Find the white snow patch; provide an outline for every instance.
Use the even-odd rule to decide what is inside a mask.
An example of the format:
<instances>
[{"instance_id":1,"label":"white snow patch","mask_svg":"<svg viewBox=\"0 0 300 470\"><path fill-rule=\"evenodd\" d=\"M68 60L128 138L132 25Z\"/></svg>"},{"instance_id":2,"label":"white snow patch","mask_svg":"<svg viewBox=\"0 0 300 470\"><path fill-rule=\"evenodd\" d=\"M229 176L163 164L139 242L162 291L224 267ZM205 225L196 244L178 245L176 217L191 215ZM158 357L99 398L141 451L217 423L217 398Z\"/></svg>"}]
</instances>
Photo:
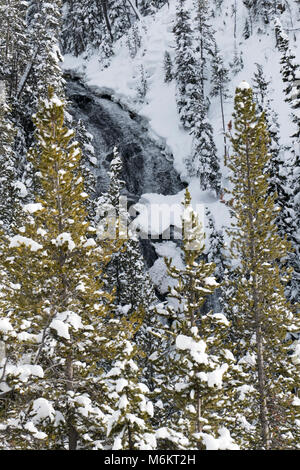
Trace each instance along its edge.
<instances>
[{"instance_id":1,"label":"white snow patch","mask_svg":"<svg viewBox=\"0 0 300 470\"><path fill-rule=\"evenodd\" d=\"M43 246L31 239L20 235L16 235L10 239L10 243L9 248L18 248L23 245L24 245L29 248L30 248L31 251L35 252L43 248Z\"/></svg>"}]
</instances>

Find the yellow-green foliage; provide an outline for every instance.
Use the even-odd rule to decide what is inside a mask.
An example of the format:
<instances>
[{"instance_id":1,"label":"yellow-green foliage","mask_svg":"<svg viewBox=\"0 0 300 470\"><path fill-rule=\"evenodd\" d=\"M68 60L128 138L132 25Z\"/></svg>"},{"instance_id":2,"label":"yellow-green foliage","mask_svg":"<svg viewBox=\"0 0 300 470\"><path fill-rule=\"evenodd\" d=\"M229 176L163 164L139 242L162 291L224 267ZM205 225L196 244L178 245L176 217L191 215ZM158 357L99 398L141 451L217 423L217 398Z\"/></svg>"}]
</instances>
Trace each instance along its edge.
<instances>
[{"instance_id":1,"label":"yellow-green foliage","mask_svg":"<svg viewBox=\"0 0 300 470\"><path fill-rule=\"evenodd\" d=\"M229 286L234 292L228 302L230 317L232 321L236 356L240 360L243 370L249 374L244 383L250 386L247 407L245 403L244 414L253 428L247 430L240 428L235 429L236 435L246 432L246 446L253 448L293 448L296 444L299 433L295 424L295 409L292 405L293 399L293 391L299 387L299 366L294 365L288 354L288 349L291 345L286 336L289 331L299 330L299 323L284 295L284 288L289 278L289 272L280 269L278 262L286 257L290 248L287 242L279 237L275 222L278 209L274 202L276 195L268 196L268 175L265 170L270 158L268 151L269 138L263 113L258 117L251 87L243 86L235 91L234 133L231 137L232 150L228 165L231 171L230 181L232 186L229 204L234 218L229 233L232 239L231 246L231 256L237 263L235 273Z\"/></svg>"},{"instance_id":2,"label":"yellow-green foliage","mask_svg":"<svg viewBox=\"0 0 300 470\"><path fill-rule=\"evenodd\" d=\"M88 438L101 435L101 413L97 406L103 402L97 361L111 353L105 349L105 335L109 335L109 306L112 302L112 296L103 292L101 280L102 268L109 256L108 249L104 254L97 242L94 229L89 226L84 202L87 196L84 190L84 182L79 169L81 152L72 132L64 124L64 105L50 90L48 100L42 103L34 120L36 127L36 143L29 156L35 168L40 185L40 191L34 203L24 207L25 222L15 235L7 240L2 252L2 276L1 317L9 321L11 330L1 335L6 344L6 383L12 390L6 394L8 417L17 419L10 431L11 440L17 431L18 446L29 448L74 448L79 441L83 447L97 444ZM40 398L46 399L60 417L36 422L32 416L35 400ZM13 371L13 367L19 366L21 361L32 371L32 366L41 367L30 374L27 381ZM91 410L87 416L79 406L82 394L91 401ZM44 438L36 439L36 433L24 428L28 421L33 421L36 427L45 434Z\"/></svg>"}]
</instances>

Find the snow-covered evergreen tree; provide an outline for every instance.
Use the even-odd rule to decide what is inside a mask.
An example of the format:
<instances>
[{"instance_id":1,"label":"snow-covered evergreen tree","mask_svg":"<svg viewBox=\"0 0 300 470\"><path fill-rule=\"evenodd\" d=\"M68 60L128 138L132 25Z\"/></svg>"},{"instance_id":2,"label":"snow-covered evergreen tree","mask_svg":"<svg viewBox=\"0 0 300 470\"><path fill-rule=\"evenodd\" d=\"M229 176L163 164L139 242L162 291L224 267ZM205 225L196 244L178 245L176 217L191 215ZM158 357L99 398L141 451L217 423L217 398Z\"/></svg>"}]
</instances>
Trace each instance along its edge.
<instances>
[{"instance_id":1,"label":"snow-covered evergreen tree","mask_svg":"<svg viewBox=\"0 0 300 470\"><path fill-rule=\"evenodd\" d=\"M93 136L88 132L84 123L82 120L79 120L77 124L75 129L76 133L76 138L79 143L82 150L83 156L80 163L81 167L81 171L84 177L85 191L89 196L86 200L86 206L88 214L90 220L94 220L96 215L96 207L97 203L96 198L96 182L95 169L98 163L97 159L95 155L95 150L93 144Z\"/></svg>"},{"instance_id":2,"label":"snow-covered evergreen tree","mask_svg":"<svg viewBox=\"0 0 300 470\"><path fill-rule=\"evenodd\" d=\"M30 38L30 58L18 89L18 93L20 112L25 115L26 119L30 120L32 115L36 110L40 99L46 99L48 87L51 86L55 89L57 94L61 96L63 92L64 82L60 65L62 58L59 48L59 40L61 16L60 10L61 6L60 0L55 0L50 3L44 0L39 1L35 0L30 0L28 9L33 12L29 17L29 22L27 26L28 34Z\"/></svg>"},{"instance_id":3,"label":"snow-covered evergreen tree","mask_svg":"<svg viewBox=\"0 0 300 470\"><path fill-rule=\"evenodd\" d=\"M15 220L17 208L17 202L18 190L16 186L16 155L14 149L14 142L16 133L9 115L9 108L6 101L6 95L4 85L3 86L3 90L0 89L0 219L6 231L10 230Z\"/></svg>"},{"instance_id":4,"label":"snow-covered evergreen tree","mask_svg":"<svg viewBox=\"0 0 300 470\"><path fill-rule=\"evenodd\" d=\"M292 192L290 186L290 182L292 170L292 162L288 157L288 153L283 147L280 142L280 133L278 120L278 116L272 108L272 100L270 97L270 83L265 76L261 64L256 64L257 70L254 75L253 80L253 93L254 99L257 105L257 111L260 113L264 112L268 132L270 137L269 146L271 157L266 167L266 171L269 176L269 193L276 196L276 203L280 208L276 221L281 237L283 238L290 233L290 223L292 203Z\"/></svg>"},{"instance_id":5,"label":"snow-covered evergreen tree","mask_svg":"<svg viewBox=\"0 0 300 470\"><path fill-rule=\"evenodd\" d=\"M111 24L112 33L114 40L117 40L123 36L130 28L134 22L135 18L134 19L133 11L131 7L129 2L125 2L121 0L109 0L109 16Z\"/></svg>"},{"instance_id":6,"label":"snow-covered evergreen tree","mask_svg":"<svg viewBox=\"0 0 300 470\"><path fill-rule=\"evenodd\" d=\"M115 149L114 159L111 161L110 176L110 186L107 193L102 195L99 201L99 208L106 217L99 219L98 231L105 233L111 230L110 243L112 247L114 244L114 253L107 267L107 279L108 285L116 290L115 295L115 304L121 306L129 306L128 312L132 313L140 307L147 309L156 299L151 281L146 271L139 240L136 235L128 226L130 222L130 218L127 209L126 198L122 198L121 191L125 184L122 180L122 160Z\"/></svg>"},{"instance_id":7,"label":"snow-covered evergreen tree","mask_svg":"<svg viewBox=\"0 0 300 470\"><path fill-rule=\"evenodd\" d=\"M172 338L165 379L165 384L162 380L162 400L167 401L166 396L173 410L166 426L177 433L178 438L175 448L206 449L207 439L217 439L219 431L223 431L225 421L222 417L225 407L222 385L223 377L226 373L233 358L229 351L222 348L222 331L228 327L228 323L223 314L213 314L201 315L201 309L207 296L211 294L218 286L213 274L216 266L212 263L206 263L201 257L204 250L204 239L203 228L199 222L197 214L193 211L189 192L186 190L182 219L183 227L183 253L185 266L183 270L179 269L166 259L169 275L178 282L169 292L169 297L175 300L176 304L168 308L169 318L171 323L169 334ZM235 448L233 443L229 440L223 448ZM174 443L174 435L169 432L169 439Z\"/></svg>"},{"instance_id":8,"label":"snow-covered evergreen tree","mask_svg":"<svg viewBox=\"0 0 300 470\"><path fill-rule=\"evenodd\" d=\"M101 7L101 3L97 0L88 0L84 2L77 0L68 0L64 2L62 38L62 48L64 53L71 53L77 56L90 49L99 48L100 45L103 39L105 29L103 12Z\"/></svg>"},{"instance_id":9,"label":"snow-covered evergreen tree","mask_svg":"<svg viewBox=\"0 0 300 470\"><path fill-rule=\"evenodd\" d=\"M28 35L26 31L26 10L27 2L20 0L11 0L3 1L1 0L0 5L0 80L5 80L7 87L7 91L9 99L15 99L21 78L26 66L28 49L27 50Z\"/></svg>"},{"instance_id":10,"label":"snow-covered evergreen tree","mask_svg":"<svg viewBox=\"0 0 300 470\"><path fill-rule=\"evenodd\" d=\"M168 83L168 82L172 81L173 77L173 66L171 57L169 52L167 51L165 51L164 58L164 81Z\"/></svg>"},{"instance_id":11,"label":"snow-covered evergreen tree","mask_svg":"<svg viewBox=\"0 0 300 470\"><path fill-rule=\"evenodd\" d=\"M186 161L187 170L189 175L199 177L201 190L205 190L209 189L214 190L218 195L220 192L220 186L221 178L220 167L216 147L213 136L213 128L207 116L207 107L204 103L203 98L195 104L194 112L197 119L194 125L193 142L192 154Z\"/></svg>"},{"instance_id":12,"label":"snow-covered evergreen tree","mask_svg":"<svg viewBox=\"0 0 300 470\"><path fill-rule=\"evenodd\" d=\"M108 388L108 394L113 412L108 421L107 434L108 438L113 439L112 446L112 450L150 450L156 448L156 442L155 435L151 427L150 419L153 415L153 406L148 397L149 393L147 386L139 381L140 371L136 362L137 350L136 346L121 333L119 336L119 346L115 361L112 367L105 376L106 383Z\"/></svg>"},{"instance_id":13,"label":"snow-covered evergreen tree","mask_svg":"<svg viewBox=\"0 0 300 470\"><path fill-rule=\"evenodd\" d=\"M277 213L273 196L268 196L268 176L264 171L270 158L268 150L269 139L264 114L257 116L252 90L246 82L242 82L237 89L235 98L234 125L235 132L231 139L233 152L228 165L231 171L230 180L232 184L230 206L234 219L229 233L232 239L231 246L231 256L236 262L236 279L232 278L232 295L229 301L230 318L234 329L236 358L244 374L244 389L247 393L244 417L250 425L247 429L236 427L235 435L248 433L244 446L251 448L272 449L295 448L299 439L299 428L297 424L299 417L296 404L297 398L293 395L299 386L299 366L288 356L292 341L287 341L287 333L299 330L299 322L284 294L284 286L290 275L283 267L278 265L279 260L286 257L289 249L287 242L280 238L275 222Z\"/></svg>"},{"instance_id":14,"label":"snow-covered evergreen tree","mask_svg":"<svg viewBox=\"0 0 300 470\"><path fill-rule=\"evenodd\" d=\"M227 151L226 131L225 126L224 103L229 97L229 91L228 87L229 79L229 70L225 67L217 45L216 44L212 61L212 75L211 79L212 85L210 95L214 97L219 95L220 101L222 120L223 131L224 137L224 159L226 165Z\"/></svg>"},{"instance_id":15,"label":"snow-covered evergreen tree","mask_svg":"<svg viewBox=\"0 0 300 470\"><path fill-rule=\"evenodd\" d=\"M191 17L186 4L186 0L178 0L176 11L176 22L174 28L175 39L176 43L175 68L174 76L177 84L177 93L176 98L179 115L184 128L188 129L192 129L196 121L195 112L195 105L200 100L202 101L201 85L199 82L199 68L195 55L193 39L193 33L191 23Z\"/></svg>"},{"instance_id":16,"label":"snow-covered evergreen tree","mask_svg":"<svg viewBox=\"0 0 300 470\"><path fill-rule=\"evenodd\" d=\"M296 57L289 45L289 38L283 29L279 19L276 19L275 24L275 30L277 42L277 46L281 53L281 62L282 67L281 69L282 79L285 84L285 88L284 91L286 95L286 101L289 102L292 109L292 120L296 127L296 131L293 137L300 138L300 119L297 111L300 106L300 84L297 85L297 78L299 82L300 72L300 65L295 61Z\"/></svg>"},{"instance_id":17,"label":"snow-covered evergreen tree","mask_svg":"<svg viewBox=\"0 0 300 470\"><path fill-rule=\"evenodd\" d=\"M300 177L300 149L299 145L300 129L299 106L300 108L300 87L298 78L300 77L300 66L295 60L295 55L292 51L289 45L289 40L281 25L280 21L277 19L275 23L275 29L277 40L277 45L281 53L281 62L282 66L281 71L283 81L286 85L284 91L286 95L286 101L290 104L291 110L291 117L292 121L295 125L295 131L292 137L292 142L290 148L292 159L292 173L290 181L290 186L292 193L292 204L291 216L288 222L290 224L289 233L289 238L292 242L294 252L290 254L289 261L294 270L289 288L289 298L294 302L299 302L300 296L300 267L299 244L300 222L299 205Z\"/></svg>"},{"instance_id":18,"label":"snow-covered evergreen tree","mask_svg":"<svg viewBox=\"0 0 300 470\"><path fill-rule=\"evenodd\" d=\"M98 360L108 352L103 344L104 334L109 335L102 319L108 315L107 306L112 300L110 295L104 293L101 281L102 251L98 247L93 237L94 233L86 219L84 183L79 167L81 153L72 131L64 126L64 105L50 89L48 99L43 101L35 118L36 130L36 144L29 155L40 177L41 190L34 203L24 205L25 221L16 234L5 240L1 250L1 271L2 279L0 333L5 345L5 356L1 363L1 399L5 401L6 415L1 425L1 433L10 448L43 449L53 449L100 448L104 437L105 413L101 375L97 370Z\"/></svg>"},{"instance_id":19,"label":"snow-covered evergreen tree","mask_svg":"<svg viewBox=\"0 0 300 470\"><path fill-rule=\"evenodd\" d=\"M210 9L210 5L208 0L194 0L194 6L196 13L195 24L194 22L195 30L195 34L199 55L200 69L198 75L198 81L200 77L201 88L203 96L205 96L205 88L206 72L208 60L208 56L213 56L215 48L215 44L214 31L209 21L211 16Z\"/></svg>"}]
</instances>

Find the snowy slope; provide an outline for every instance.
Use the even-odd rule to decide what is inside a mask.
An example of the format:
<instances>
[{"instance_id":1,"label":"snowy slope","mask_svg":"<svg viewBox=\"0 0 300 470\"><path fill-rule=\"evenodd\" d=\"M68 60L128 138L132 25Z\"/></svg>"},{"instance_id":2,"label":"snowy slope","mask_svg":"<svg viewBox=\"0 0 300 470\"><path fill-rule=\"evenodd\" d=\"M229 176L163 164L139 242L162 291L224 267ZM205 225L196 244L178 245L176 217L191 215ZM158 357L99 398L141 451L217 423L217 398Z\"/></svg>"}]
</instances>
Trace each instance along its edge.
<instances>
[{"instance_id":1,"label":"snowy slope","mask_svg":"<svg viewBox=\"0 0 300 470\"><path fill-rule=\"evenodd\" d=\"M184 180L189 182L194 208L198 206L200 216L203 216L203 207L209 207L216 220L217 229L229 224L229 214L226 206L216 199L214 195L201 190L197 180L189 180L186 174L184 160L191 150L192 137L182 129L176 110L175 91L174 81L169 84L164 83L163 62L165 50L169 51L174 60L175 45L172 31L174 25L176 0L170 0L170 6L165 5L156 15L144 18L138 23L142 38L142 46L134 59L130 56L125 37L115 45L115 54L109 67L102 70L96 53L88 59L65 56L64 70L72 69L82 72L87 85L110 93L119 101L148 119L153 134L164 140L174 157L174 166ZM233 98L236 88L243 79L251 83L257 62L262 65L267 79L271 81L273 106L279 117L282 144L287 144L293 130L289 116L290 110L288 104L284 102L283 86L280 74L280 55L275 45L274 25L255 25L254 33L247 41L242 37L247 11L241 0L237 1L237 33L234 39L234 23L232 11L233 0L224 0L220 11L215 10L211 22L216 32L216 40L227 68L233 59L235 47L242 53L244 68L235 76L231 71L230 93L233 97L225 103L225 123L230 121L233 109ZM299 9L294 2L293 11L288 10L280 16L281 23L288 31L291 46L300 62L299 29L300 16ZM213 126L223 174L223 187L228 185L226 177L227 171L222 162L223 140L221 113L218 98L212 98L209 113L209 117ZM148 82L148 89L144 104L139 101L137 91L141 73L141 66L143 66ZM170 204L167 198L152 194L147 194L142 197L143 204L150 205L154 203ZM142 214L139 219L140 227L146 231L150 221ZM180 205L184 195L181 191L176 197L172 196L171 203ZM155 218L153 231L162 233L165 228L163 224L157 229L157 218ZM188 0L190 11L194 11L192 0ZM205 87L209 90L209 76Z\"/></svg>"}]
</instances>

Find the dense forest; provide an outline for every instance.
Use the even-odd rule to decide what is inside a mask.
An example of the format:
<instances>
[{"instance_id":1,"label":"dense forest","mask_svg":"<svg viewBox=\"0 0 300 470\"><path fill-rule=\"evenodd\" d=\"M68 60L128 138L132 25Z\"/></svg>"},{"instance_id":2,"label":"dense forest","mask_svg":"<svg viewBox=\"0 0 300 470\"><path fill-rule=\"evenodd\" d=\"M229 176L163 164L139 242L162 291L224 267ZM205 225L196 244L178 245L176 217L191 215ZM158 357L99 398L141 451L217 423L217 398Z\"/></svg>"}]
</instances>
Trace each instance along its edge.
<instances>
[{"instance_id":1,"label":"dense forest","mask_svg":"<svg viewBox=\"0 0 300 470\"><path fill-rule=\"evenodd\" d=\"M0 450L300 450L300 27L300 0L0 0Z\"/></svg>"}]
</instances>

